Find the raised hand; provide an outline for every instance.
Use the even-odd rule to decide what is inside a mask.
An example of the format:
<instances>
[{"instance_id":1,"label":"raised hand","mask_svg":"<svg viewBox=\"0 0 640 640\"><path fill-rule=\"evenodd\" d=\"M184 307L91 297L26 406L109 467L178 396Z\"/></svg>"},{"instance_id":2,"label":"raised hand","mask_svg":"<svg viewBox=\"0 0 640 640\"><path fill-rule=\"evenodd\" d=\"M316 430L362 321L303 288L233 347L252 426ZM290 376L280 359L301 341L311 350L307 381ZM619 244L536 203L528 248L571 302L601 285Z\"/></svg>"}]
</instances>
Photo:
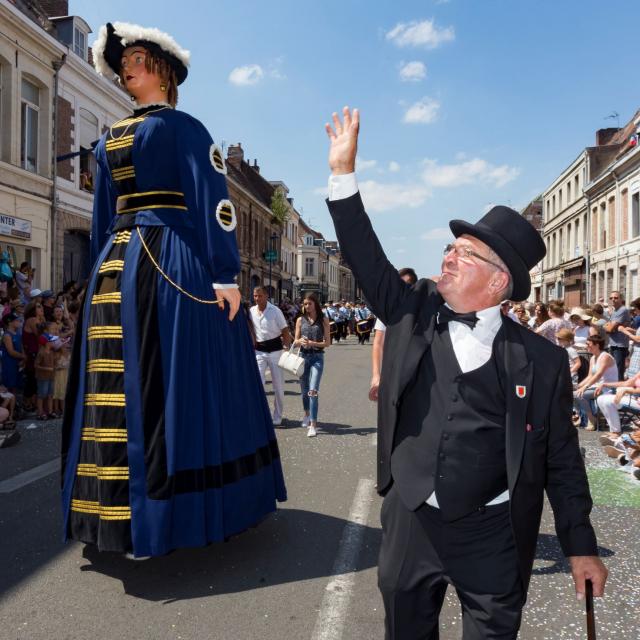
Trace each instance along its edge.
<instances>
[{"instance_id":1,"label":"raised hand","mask_svg":"<svg viewBox=\"0 0 640 640\"><path fill-rule=\"evenodd\" d=\"M359 112L355 108L351 114L349 107L345 106L343 109L343 121L341 122L338 113L332 113L333 127L328 122L325 126L326 132L330 140L329 163L330 168L333 175L338 175L351 173L355 171L355 162L357 150L357 142L359 130Z\"/></svg>"}]
</instances>

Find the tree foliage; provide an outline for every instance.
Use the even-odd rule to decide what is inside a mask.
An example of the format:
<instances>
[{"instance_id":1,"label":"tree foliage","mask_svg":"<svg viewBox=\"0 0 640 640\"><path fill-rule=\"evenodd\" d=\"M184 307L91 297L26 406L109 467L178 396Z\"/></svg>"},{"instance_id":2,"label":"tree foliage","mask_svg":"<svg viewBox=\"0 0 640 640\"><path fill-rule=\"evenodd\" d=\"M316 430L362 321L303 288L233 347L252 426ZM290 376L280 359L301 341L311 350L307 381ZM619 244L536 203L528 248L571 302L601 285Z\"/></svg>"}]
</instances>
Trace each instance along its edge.
<instances>
[{"instance_id":1,"label":"tree foliage","mask_svg":"<svg viewBox=\"0 0 640 640\"><path fill-rule=\"evenodd\" d=\"M290 206L283 188L281 187L277 187L274 192L271 199L271 205L270 207L275 221L282 226L288 219L290 210Z\"/></svg>"}]
</instances>

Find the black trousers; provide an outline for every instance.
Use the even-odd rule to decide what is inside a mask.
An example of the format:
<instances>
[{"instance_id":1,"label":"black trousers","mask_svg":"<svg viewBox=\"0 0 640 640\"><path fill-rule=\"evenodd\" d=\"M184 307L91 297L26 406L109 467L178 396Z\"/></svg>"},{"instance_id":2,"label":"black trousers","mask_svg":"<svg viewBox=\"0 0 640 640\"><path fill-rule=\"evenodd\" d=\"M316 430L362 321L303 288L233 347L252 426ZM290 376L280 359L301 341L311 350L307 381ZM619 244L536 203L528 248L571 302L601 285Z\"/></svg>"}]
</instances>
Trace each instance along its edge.
<instances>
[{"instance_id":1,"label":"black trousers","mask_svg":"<svg viewBox=\"0 0 640 640\"><path fill-rule=\"evenodd\" d=\"M625 364L626 359L629 354L628 348L624 347L613 347L609 347L609 351L616 363L618 371L618 380L624 380Z\"/></svg>"},{"instance_id":2,"label":"black trousers","mask_svg":"<svg viewBox=\"0 0 640 640\"><path fill-rule=\"evenodd\" d=\"M519 571L516 551L510 524L508 502L482 509L453 523L443 522L439 510L425 504L414 512L405 508L393 486L384 499L381 515L383 534L379 560L378 584L385 605L385 640L439 640L438 620L448 583L455 587L462 606L463 640L512 640L517 637L525 595Z\"/></svg>"}]
</instances>

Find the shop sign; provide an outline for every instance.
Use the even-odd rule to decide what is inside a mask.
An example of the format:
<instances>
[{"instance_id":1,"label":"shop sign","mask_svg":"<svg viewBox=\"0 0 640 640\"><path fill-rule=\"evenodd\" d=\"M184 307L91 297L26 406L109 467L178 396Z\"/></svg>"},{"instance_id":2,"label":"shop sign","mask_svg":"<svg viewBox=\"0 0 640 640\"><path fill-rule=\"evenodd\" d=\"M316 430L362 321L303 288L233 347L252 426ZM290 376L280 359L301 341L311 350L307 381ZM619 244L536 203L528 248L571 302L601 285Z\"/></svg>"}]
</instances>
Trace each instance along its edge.
<instances>
[{"instance_id":1,"label":"shop sign","mask_svg":"<svg viewBox=\"0 0 640 640\"><path fill-rule=\"evenodd\" d=\"M6 215L0 214L0 235L10 236L27 240L31 239L32 224L30 221Z\"/></svg>"}]
</instances>

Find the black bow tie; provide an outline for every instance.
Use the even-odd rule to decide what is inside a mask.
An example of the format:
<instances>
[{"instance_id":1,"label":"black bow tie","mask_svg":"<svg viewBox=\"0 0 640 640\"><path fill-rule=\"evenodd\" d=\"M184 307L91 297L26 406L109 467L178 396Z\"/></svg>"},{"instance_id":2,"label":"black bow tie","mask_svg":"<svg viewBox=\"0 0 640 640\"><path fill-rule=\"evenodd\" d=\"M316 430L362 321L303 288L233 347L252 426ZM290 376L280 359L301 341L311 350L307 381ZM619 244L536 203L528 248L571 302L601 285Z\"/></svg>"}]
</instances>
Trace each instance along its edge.
<instances>
[{"instance_id":1,"label":"black bow tie","mask_svg":"<svg viewBox=\"0 0 640 640\"><path fill-rule=\"evenodd\" d=\"M438 324L444 324L453 321L459 322L467 325L473 330L478 322L478 318L475 312L461 313L457 313L445 305L443 303L438 310Z\"/></svg>"}]
</instances>

